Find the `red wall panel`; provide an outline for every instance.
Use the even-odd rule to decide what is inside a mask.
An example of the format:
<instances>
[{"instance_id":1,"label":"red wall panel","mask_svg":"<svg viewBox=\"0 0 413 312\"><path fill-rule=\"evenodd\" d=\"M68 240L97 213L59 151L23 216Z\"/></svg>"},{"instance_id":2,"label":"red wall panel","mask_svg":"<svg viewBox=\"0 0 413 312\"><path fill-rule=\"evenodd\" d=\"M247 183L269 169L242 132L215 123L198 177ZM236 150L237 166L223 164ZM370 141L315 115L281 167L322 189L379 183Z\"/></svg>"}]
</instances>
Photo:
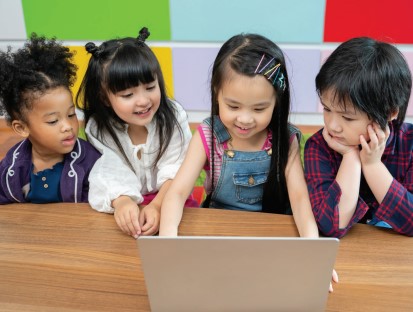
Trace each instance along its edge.
<instances>
[{"instance_id":1,"label":"red wall panel","mask_svg":"<svg viewBox=\"0 0 413 312\"><path fill-rule=\"evenodd\" d=\"M348 0L344 1L338 0L327 0L324 30L324 42L342 42L354 37L363 36L368 36L377 39L393 43L406 44L413 44L413 0Z\"/></svg>"}]
</instances>

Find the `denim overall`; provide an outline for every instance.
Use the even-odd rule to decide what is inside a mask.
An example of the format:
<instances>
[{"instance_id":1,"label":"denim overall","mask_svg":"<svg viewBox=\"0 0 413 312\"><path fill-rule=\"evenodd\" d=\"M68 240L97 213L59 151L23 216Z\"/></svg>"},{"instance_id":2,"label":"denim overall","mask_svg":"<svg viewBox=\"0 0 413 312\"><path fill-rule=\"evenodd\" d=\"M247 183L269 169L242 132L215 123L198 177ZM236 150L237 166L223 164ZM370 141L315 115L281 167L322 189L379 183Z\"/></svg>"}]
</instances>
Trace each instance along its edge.
<instances>
[{"instance_id":1,"label":"denim overall","mask_svg":"<svg viewBox=\"0 0 413 312\"><path fill-rule=\"evenodd\" d=\"M263 188L270 170L271 158L268 151L263 150L259 151L251 152L227 150L223 154L221 173L218 181L214 181L214 188L209 207L212 208L221 208L235 210L258 211L262 211L262 204ZM219 118L214 118L214 135L216 140L221 144L230 139L230 135ZM211 118L203 121L211 127Z\"/></svg>"}]
</instances>

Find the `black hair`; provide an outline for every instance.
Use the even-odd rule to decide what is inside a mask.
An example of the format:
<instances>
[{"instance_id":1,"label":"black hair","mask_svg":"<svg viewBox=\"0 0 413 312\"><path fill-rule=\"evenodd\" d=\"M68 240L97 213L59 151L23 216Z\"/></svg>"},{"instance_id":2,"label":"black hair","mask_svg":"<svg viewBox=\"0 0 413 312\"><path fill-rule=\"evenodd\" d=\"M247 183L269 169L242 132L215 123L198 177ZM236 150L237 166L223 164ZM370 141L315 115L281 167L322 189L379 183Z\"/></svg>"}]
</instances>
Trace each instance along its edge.
<instances>
[{"instance_id":1,"label":"black hair","mask_svg":"<svg viewBox=\"0 0 413 312\"><path fill-rule=\"evenodd\" d=\"M289 84L285 61L283 53L279 47L272 41L258 34L239 34L226 41L220 49L213 65L211 81L211 116L219 115L218 93L230 73L230 70L242 75L253 77L258 74L264 75L264 71L260 73L260 69L267 65L266 69L275 68L277 64L280 64L278 73L275 72L273 77L268 81L274 86L276 97L276 103L270 123L268 127L272 132L272 150L270 171L264 186L262 205L262 212L283 213L290 213L290 205L286 183L285 170L288 160L290 146L289 137L288 120L290 108L290 101ZM212 193L214 189L214 145L212 141L211 163L212 173Z\"/></svg>"},{"instance_id":2,"label":"black hair","mask_svg":"<svg viewBox=\"0 0 413 312\"><path fill-rule=\"evenodd\" d=\"M104 133L108 133L115 143L129 167L133 168L113 128L124 131L126 124L113 110L108 97L108 92L115 93L130 88L158 80L161 95L161 99L159 108L154 116L156 123L156 131L159 137L160 147L153 164L154 167L163 155L172 137L174 128L177 127L182 135L182 130L175 115L176 108L172 101L167 98L165 84L159 63L154 53L144 42L149 35L147 28L142 28L138 38L127 38L107 40L98 47L93 43L89 42L85 47L88 52L92 54L90 61L76 98L76 106L83 110L85 115L85 124L93 117L97 125L97 138L109 147L108 143L104 141Z\"/></svg>"},{"instance_id":3,"label":"black hair","mask_svg":"<svg viewBox=\"0 0 413 312\"><path fill-rule=\"evenodd\" d=\"M393 45L366 37L357 37L343 43L330 55L322 66L316 78L316 89L319 95L331 89L340 106L345 109L348 102L354 105L355 109L366 113L369 118L379 124L381 128L385 129L389 117L394 113L398 112L396 127L398 128L404 121L412 87L412 77L407 63L401 52Z\"/></svg>"},{"instance_id":4,"label":"black hair","mask_svg":"<svg viewBox=\"0 0 413 312\"><path fill-rule=\"evenodd\" d=\"M33 101L51 89L62 87L69 89L75 83L77 66L72 63L74 53L60 43L54 38L48 39L43 36L39 36L35 33L32 33L29 39L22 48L16 50L14 53L9 46L6 52L0 51L0 103L2 111L6 113L6 119L9 124L14 120L21 120L26 122L26 112L31 110Z\"/></svg>"}]
</instances>

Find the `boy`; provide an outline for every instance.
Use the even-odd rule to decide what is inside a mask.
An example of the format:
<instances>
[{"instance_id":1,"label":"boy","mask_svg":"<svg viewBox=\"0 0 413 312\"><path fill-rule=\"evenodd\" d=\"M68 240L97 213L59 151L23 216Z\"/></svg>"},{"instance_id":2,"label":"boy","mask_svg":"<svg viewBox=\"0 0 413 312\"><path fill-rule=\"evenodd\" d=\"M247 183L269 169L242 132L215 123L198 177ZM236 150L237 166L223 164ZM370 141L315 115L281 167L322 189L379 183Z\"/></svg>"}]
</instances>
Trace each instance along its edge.
<instances>
[{"instance_id":1,"label":"boy","mask_svg":"<svg viewBox=\"0 0 413 312\"><path fill-rule=\"evenodd\" d=\"M320 231L327 236L342 237L357 222L392 228L399 233L413 237L413 124L403 123L405 117L412 85L412 77L407 64L400 51L390 44L364 37L355 38L341 44L325 62L316 78L316 88L322 104L325 127L313 135L307 142L305 148L305 173L314 214Z\"/></svg>"}]
</instances>

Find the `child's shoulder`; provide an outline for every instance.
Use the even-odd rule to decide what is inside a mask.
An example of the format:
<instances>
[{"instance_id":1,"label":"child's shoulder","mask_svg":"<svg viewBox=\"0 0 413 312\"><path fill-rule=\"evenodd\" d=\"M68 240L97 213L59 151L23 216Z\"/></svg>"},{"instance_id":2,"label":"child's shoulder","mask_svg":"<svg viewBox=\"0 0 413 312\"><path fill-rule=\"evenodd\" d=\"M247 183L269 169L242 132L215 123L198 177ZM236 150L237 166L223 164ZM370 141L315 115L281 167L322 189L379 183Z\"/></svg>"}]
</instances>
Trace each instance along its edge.
<instances>
[{"instance_id":1,"label":"child's shoulder","mask_svg":"<svg viewBox=\"0 0 413 312\"><path fill-rule=\"evenodd\" d=\"M17 143L8 150L6 154L4 159L1 161L9 161L25 159L30 159L31 161L31 143L29 140L25 139Z\"/></svg>"},{"instance_id":2,"label":"child's shoulder","mask_svg":"<svg viewBox=\"0 0 413 312\"><path fill-rule=\"evenodd\" d=\"M101 155L101 153L89 142L81 138L77 138L77 143L74 148L79 154L89 158L94 158L96 159L100 157Z\"/></svg>"},{"instance_id":3,"label":"child's shoulder","mask_svg":"<svg viewBox=\"0 0 413 312\"><path fill-rule=\"evenodd\" d=\"M409 123L403 123L400 127L397 134L396 133L397 140L404 150L413 150L413 124Z\"/></svg>"},{"instance_id":4,"label":"child's shoulder","mask_svg":"<svg viewBox=\"0 0 413 312\"><path fill-rule=\"evenodd\" d=\"M403 123L400 128L400 132L401 131L406 135L410 137L413 137L413 124L411 123Z\"/></svg>"},{"instance_id":5,"label":"child's shoulder","mask_svg":"<svg viewBox=\"0 0 413 312\"><path fill-rule=\"evenodd\" d=\"M308 139L306 139L305 145L306 149L307 147L312 145L312 146L316 145L317 146L324 146L325 144L326 143L322 134L323 128L322 128L316 132L308 137Z\"/></svg>"}]
</instances>

